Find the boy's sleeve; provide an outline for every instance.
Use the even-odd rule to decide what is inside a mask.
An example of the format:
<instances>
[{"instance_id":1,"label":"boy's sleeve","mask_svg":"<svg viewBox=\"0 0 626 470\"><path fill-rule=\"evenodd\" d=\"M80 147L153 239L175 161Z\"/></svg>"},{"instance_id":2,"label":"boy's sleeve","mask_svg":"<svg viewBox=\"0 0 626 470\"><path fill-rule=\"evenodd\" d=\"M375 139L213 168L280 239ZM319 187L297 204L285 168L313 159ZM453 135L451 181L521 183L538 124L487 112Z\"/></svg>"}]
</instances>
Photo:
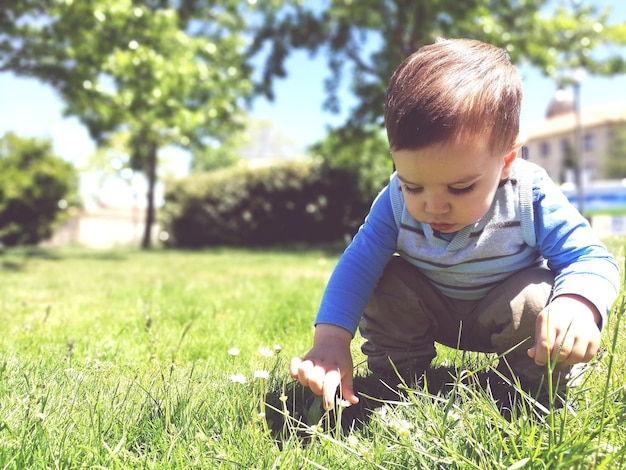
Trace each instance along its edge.
<instances>
[{"instance_id":1,"label":"boy's sleeve","mask_svg":"<svg viewBox=\"0 0 626 470\"><path fill-rule=\"evenodd\" d=\"M327 323L343 327L354 335L366 305L386 265L395 251L398 231L393 215L388 186L381 191L374 202L368 215L351 243L340 258L330 278L323 295L315 323Z\"/></svg>"},{"instance_id":2,"label":"boy's sleeve","mask_svg":"<svg viewBox=\"0 0 626 470\"><path fill-rule=\"evenodd\" d=\"M567 199L560 189L550 180L544 170L537 172L533 186L536 227L539 250L548 263L548 267L556 273L553 291L553 296L568 294L580 295L595 305L602 317L602 325L604 325L609 311L618 294L620 285L619 270L613 257L595 235L589 223Z\"/></svg>"}]
</instances>

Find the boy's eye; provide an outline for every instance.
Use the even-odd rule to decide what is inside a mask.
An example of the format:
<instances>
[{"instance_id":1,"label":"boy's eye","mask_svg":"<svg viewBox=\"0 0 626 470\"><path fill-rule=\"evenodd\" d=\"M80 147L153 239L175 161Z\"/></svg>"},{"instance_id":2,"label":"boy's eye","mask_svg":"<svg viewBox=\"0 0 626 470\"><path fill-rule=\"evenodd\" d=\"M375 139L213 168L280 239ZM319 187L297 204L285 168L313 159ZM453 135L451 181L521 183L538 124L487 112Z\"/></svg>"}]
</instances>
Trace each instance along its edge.
<instances>
[{"instance_id":1,"label":"boy's eye","mask_svg":"<svg viewBox=\"0 0 626 470\"><path fill-rule=\"evenodd\" d=\"M405 184L404 183L403 187L405 191L411 194L417 194L421 192L423 188L419 187L411 187Z\"/></svg>"},{"instance_id":2,"label":"boy's eye","mask_svg":"<svg viewBox=\"0 0 626 470\"><path fill-rule=\"evenodd\" d=\"M460 195L468 193L474 189L475 185L473 184L466 187L460 188L456 188L451 186L447 187L449 192L454 195ZM407 193L412 194L418 194L422 192L424 188L417 186L410 186L406 184L403 184L403 188Z\"/></svg>"},{"instance_id":3,"label":"boy's eye","mask_svg":"<svg viewBox=\"0 0 626 470\"><path fill-rule=\"evenodd\" d=\"M448 189L450 193L458 195L467 193L473 190L474 188L474 184L471 185L466 187L460 188L449 187Z\"/></svg>"}]
</instances>

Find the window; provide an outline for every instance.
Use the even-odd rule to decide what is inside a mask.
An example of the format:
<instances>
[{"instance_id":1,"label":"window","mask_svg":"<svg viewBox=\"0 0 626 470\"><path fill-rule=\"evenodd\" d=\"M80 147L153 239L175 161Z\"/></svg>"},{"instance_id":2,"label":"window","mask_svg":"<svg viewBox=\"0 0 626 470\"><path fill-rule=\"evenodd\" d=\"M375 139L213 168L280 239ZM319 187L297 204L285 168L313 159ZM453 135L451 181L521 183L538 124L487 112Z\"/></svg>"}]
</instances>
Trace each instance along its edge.
<instances>
[{"instance_id":1,"label":"window","mask_svg":"<svg viewBox=\"0 0 626 470\"><path fill-rule=\"evenodd\" d=\"M565 139L561 139L560 143L561 151L564 154L569 154L573 152L573 148L572 144L568 138L563 138Z\"/></svg>"},{"instance_id":2,"label":"window","mask_svg":"<svg viewBox=\"0 0 626 470\"><path fill-rule=\"evenodd\" d=\"M595 149L595 137L593 134L589 133L584 135L584 150L587 151L591 151Z\"/></svg>"},{"instance_id":3,"label":"window","mask_svg":"<svg viewBox=\"0 0 626 470\"><path fill-rule=\"evenodd\" d=\"M544 158L545 158L549 157L550 153L550 143L548 142L541 142L540 147L540 156Z\"/></svg>"}]
</instances>

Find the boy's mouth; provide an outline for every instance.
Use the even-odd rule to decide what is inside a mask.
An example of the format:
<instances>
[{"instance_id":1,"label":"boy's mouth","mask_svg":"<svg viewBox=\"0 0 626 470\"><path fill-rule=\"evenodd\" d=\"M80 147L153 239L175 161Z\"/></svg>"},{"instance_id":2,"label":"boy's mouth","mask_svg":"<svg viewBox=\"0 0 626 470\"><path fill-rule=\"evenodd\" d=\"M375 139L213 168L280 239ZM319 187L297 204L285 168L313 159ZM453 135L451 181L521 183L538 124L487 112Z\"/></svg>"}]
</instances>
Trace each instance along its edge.
<instances>
[{"instance_id":1,"label":"boy's mouth","mask_svg":"<svg viewBox=\"0 0 626 470\"><path fill-rule=\"evenodd\" d=\"M449 232L454 231L455 225L456 224L442 223L432 223L434 224L430 224L432 229L441 232Z\"/></svg>"}]
</instances>

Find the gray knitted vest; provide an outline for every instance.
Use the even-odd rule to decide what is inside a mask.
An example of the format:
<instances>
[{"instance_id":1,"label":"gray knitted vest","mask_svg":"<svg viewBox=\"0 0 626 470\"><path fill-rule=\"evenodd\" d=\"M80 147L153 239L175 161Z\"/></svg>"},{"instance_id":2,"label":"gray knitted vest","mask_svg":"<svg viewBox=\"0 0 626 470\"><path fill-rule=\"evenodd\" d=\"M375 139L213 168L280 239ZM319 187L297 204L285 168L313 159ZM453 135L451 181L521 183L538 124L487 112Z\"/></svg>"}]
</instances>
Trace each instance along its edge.
<instances>
[{"instance_id":1,"label":"gray knitted vest","mask_svg":"<svg viewBox=\"0 0 626 470\"><path fill-rule=\"evenodd\" d=\"M480 299L495 286L515 272L534 265L541 265L543 261L536 248L536 237L533 216L533 201L532 192L533 166L519 158L513 165L511 177L497 189L492 205L486 214L474 224L465 227L448 240L427 225L416 221L407 211L401 189L401 183L394 172L391 178L389 188L394 217L399 230L397 242L397 251L402 258L419 268L445 296L461 299Z\"/></svg>"}]
</instances>

